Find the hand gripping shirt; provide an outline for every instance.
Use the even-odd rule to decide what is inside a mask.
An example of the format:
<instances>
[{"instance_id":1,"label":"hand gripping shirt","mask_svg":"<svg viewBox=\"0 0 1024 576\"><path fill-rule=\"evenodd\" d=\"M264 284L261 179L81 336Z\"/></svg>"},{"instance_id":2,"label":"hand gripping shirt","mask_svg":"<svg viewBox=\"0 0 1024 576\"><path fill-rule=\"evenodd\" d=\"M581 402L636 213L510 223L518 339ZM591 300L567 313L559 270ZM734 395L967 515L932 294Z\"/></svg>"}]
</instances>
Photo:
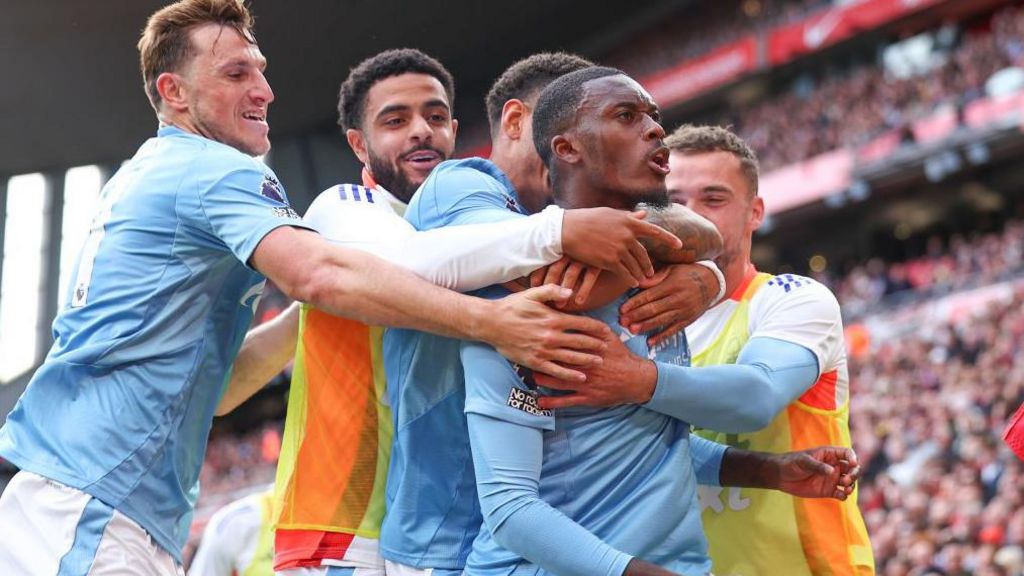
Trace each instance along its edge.
<instances>
[{"instance_id":1,"label":"hand gripping shirt","mask_svg":"<svg viewBox=\"0 0 1024 576\"><path fill-rule=\"evenodd\" d=\"M265 278L246 265L261 238L279 226L305 226L288 205L284 190L272 171L261 162L229 146L171 127L163 127L105 184L89 236L78 257L76 270L53 328L55 343L0 431L0 455L19 467L89 493L137 522L179 562L199 489L198 480L214 411L265 284Z\"/></svg>"},{"instance_id":2,"label":"hand gripping shirt","mask_svg":"<svg viewBox=\"0 0 1024 576\"><path fill-rule=\"evenodd\" d=\"M696 432L710 439L749 450L779 453L827 445L851 446L848 422L849 384L840 310L834 296L821 284L809 278L789 274L774 276L750 268L741 284L730 297L704 314L685 330L692 345L694 366L713 366L734 363L747 342L754 338L769 338L797 344L811 351L818 360L818 378L814 384L773 418L767 427L751 433L727 434L704 430ZM817 575L874 575L874 562L864 523L857 505L856 490L845 502L829 499L801 499L776 491L741 488L701 488L700 502L715 573L755 576L768 574Z\"/></svg>"},{"instance_id":3,"label":"hand gripping shirt","mask_svg":"<svg viewBox=\"0 0 1024 576\"><path fill-rule=\"evenodd\" d=\"M572 408L553 411L539 409L536 404L537 391L528 371L513 366L484 343L463 343L462 356L466 379L466 411L486 524L475 541L467 566L468 573L487 576L558 574L566 576L621 575L631 557L637 557L682 575L705 576L710 567L698 506L688 423L635 404L602 409ZM685 336L681 332L653 350L647 347L647 334L634 335L618 324L619 309L626 296L590 314L608 324L634 354L660 362L685 366L690 362ZM530 458L530 452L543 442L543 459Z\"/></svg>"},{"instance_id":4,"label":"hand gripping shirt","mask_svg":"<svg viewBox=\"0 0 1024 576\"><path fill-rule=\"evenodd\" d=\"M384 510L384 489L392 440L392 415L385 392L385 374L381 346L384 329L328 314L303 304L282 451L278 466L276 508L275 569L330 565L371 568L381 566L377 543ZM407 206L380 186L364 171L363 186L344 184L327 189L316 198L304 217L328 240L340 246L367 251L413 271L433 283L458 290L469 290L518 277L560 257L562 213L554 211L508 223L463 226L419 232L401 217Z\"/></svg>"}]
</instances>

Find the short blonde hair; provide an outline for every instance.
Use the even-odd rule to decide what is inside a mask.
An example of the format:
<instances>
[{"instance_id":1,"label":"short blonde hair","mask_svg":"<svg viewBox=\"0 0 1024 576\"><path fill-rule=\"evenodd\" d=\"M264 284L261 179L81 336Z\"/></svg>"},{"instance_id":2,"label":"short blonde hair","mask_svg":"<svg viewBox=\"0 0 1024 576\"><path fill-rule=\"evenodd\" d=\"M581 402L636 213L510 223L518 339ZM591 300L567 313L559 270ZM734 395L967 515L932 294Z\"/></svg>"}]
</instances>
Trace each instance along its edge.
<instances>
[{"instance_id":1,"label":"short blonde hair","mask_svg":"<svg viewBox=\"0 0 1024 576\"><path fill-rule=\"evenodd\" d=\"M195 48L192 44L189 34L194 27L209 23L232 27L251 43L256 43L252 30L253 18L242 0L180 0L161 9L150 16L138 44L144 88L153 108L159 112L161 99L155 82L161 73L180 71L195 55Z\"/></svg>"},{"instance_id":2,"label":"short blonde hair","mask_svg":"<svg viewBox=\"0 0 1024 576\"><path fill-rule=\"evenodd\" d=\"M727 129L719 126L704 125L700 126L686 124L681 126L665 139L664 143L670 150L685 153L703 153L720 151L731 153L739 160L743 174L748 183L753 196L758 194L759 164L756 154L739 136Z\"/></svg>"}]
</instances>

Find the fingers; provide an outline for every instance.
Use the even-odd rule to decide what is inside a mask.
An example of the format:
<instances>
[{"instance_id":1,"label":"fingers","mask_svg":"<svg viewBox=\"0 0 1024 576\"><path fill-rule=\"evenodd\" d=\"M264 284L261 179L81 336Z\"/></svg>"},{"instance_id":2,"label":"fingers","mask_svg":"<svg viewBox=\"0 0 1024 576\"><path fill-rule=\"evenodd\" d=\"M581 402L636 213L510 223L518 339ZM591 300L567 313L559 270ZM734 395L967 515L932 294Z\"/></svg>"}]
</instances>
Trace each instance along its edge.
<instances>
[{"instance_id":1,"label":"fingers","mask_svg":"<svg viewBox=\"0 0 1024 576\"><path fill-rule=\"evenodd\" d=\"M601 350L605 345L605 340L611 337L611 330L607 325L596 319L583 316L574 316L563 314L557 319L555 328L563 332L568 331L578 332L580 334L566 334L565 337L574 336L588 336L600 340ZM599 348L595 346L586 349L596 350Z\"/></svg>"},{"instance_id":2,"label":"fingers","mask_svg":"<svg viewBox=\"0 0 1024 576\"><path fill-rule=\"evenodd\" d=\"M669 310L647 319L643 321L634 323L628 326L632 334L639 334L649 332L664 326L671 325L679 320L679 314L673 310Z\"/></svg>"},{"instance_id":3,"label":"fingers","mask_svg":"<svg viewBox=\"0 0 1024 576\"><path fill-rule=\"evenodd\" d=\"M635 258L644 275L636 279L638 284L643 280L654 275L654 268L653 263L647 250L638 240L629 245L630 255Z\"/></svg>"},{"instance_id":4,"label":"fingers","mask_svg":"<svg viewBox=\"0 0 1024 576\"><path fill-rule=\"evenodd\" d=\"M676 236L658 225L643 221L638 220L633 223L633 231L636 236L648 238L655 243L660 244L672 249L679 249L682 245L682 241Z\"/></svg>"},{"instance_id":5,"label":"fingers","mask_svg":"<svg viewBox=\"0 0 1024 576\"><path fill-rule=\"evenodd\" d=\"M581 285L577 293L575 300L576 304L582 304L586 302L590 295L600 276L601 272L600 268L587 267L582 280Z\"/></svg>"},{"instance_id":6,"label":"fingers","mask_svg":"<svg viewBox=\"0 0 1024 576\"><path fill-rule=\"evenodd\" d=\"M571 349L556 349L551 351L548 355L550 359L561 364L584 368L594 367L600 365L603 361L601 356L594 354L590 354Z\"/></svg>"},{"instance_id":7,"label":"fingers","mask_svg":"<svg viewBox=\"0 0 1024 576\"><path fill-rule=\"evenodd\" d=\"M577 382L566 379L560 379L547 374L535 373L534 375L536 383L540 386L554 390L574 392L579 388L579 383Z\"/></svg>"},{"instance_id":8,"label":"fingers","mask_svg":"<svg viewBox=\"0 0 1024 576\"><path fill-rule=\"evenodd\" d=\"M569 407L586 405L586 397L580 394L571 394L559 396L540 396L538 399L538 407L549 410L565 408Z\"/></svg>"},{"instance_id":9,"label":"fingers","mask_svg":"<svg viewBox=\"0 0 1024 576\"><path fill-rule=\"evenodd\" d=\"M672 267L665 267L660 270L656 271L654 275L646 278L640 282L640 288L649 289L662 283L668 276L672 270Z\"/></svg>"},{"instance_id":10,"label":"fingers","mask_svg":"<svg viewBox=\"0 0 1024 576\"><path fill-rule=\"evenodd\" d=\"M670 338L684 331L689 322L683 321L678 321L673 323L658 333L648 339L648 346L654 348Z\"/></svg>"},{"instance_id":11,"label":"fingers","mask_svg":"<svg viewBox=\"0 0 1024 576\"><path fill-rule=\"evenodd\" d=\"M547 267L546 273L543 282L545 284L561 284L562 279L566 269L569 266L570 260L563 257ZM564 286L563 287L570 288L573 286Z\"/></svg>"},{"instance_id":12,"label":"fingers","mask_svg":"<svg viewBox=\"0 0 1024 576\"><path fill-rule=\"evenodd\" d=\"M535 377L541 377L541 375L549 375L561 381L579 383L585 381L586 377L583 373L570 367L562 366L554 362L549 361L541 363L534 368Z\"/></svg>"},{"instance_id":13,"label":"fingers","mask_svg":"<svg viewBox=\"0 0 1024 576\"><path fill-rule=\"evenodd\" d=\"M639 243L634 241L630 246L628 252L622 255L619 261L619 266L625 269L626 273L624 277L630 279L630 286L634 288L639 285L639 281L647 277L644 264L639 252L641 251L646 255L646 251ZM648 262L650 256L645 256Z\"/></svg>"},{"instance_id":14,"label":"fingers","mask_svg":"<svg viewBox=\"0 0 1024 576\"><path fill-rule=\"evenodd\" d=\"M571 296L571 291L563 288L555 284L546 284L546 285L534 288L521 293L523 297L538 302L563 302Z\"/></svg>"},{"instance_id":15,"label":"fingers","mask_svg":"<svg viewBox=\"0 0 1024 576\"><path fill-rule=\"evenodd\" d=\"M585 265L574 261L572 261L565 270L560 282L562 288L575 289L579 279L585 268Z\"/></svg>"},{"instance_id":16,"label":"fingers","mask_svg":"<svg viewBox=\"0 0 1024 576\"><path fill-rule=\"evenodd\" d=\"M544 284L544 279L546 275L548 267L542 267L533 271L529 276L530 283L530 287L536 287L540 286Z\"/></svg>"},{"instance_id":17,"label":"fingers","mask_svg":"<svg viewBox=\"0 0 1024 576\"><path fill-rule=\"evenodd\" d=\"M504 283L501 285L511 292L516 293L520 292L526 289L517 280L513 280Z\"/></svg>"}]
</instances>

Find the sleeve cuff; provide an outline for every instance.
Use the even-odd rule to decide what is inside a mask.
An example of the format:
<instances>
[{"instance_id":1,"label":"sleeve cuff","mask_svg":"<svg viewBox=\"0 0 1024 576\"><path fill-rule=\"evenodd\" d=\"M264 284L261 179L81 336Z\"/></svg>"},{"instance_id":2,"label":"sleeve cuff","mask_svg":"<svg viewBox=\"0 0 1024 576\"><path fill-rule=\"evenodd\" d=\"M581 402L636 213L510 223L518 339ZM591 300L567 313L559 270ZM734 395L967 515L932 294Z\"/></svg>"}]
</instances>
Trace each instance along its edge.
<instances>
[{"instance_id":1,"label":"sleeve cuff","mask_svg":"<svg viewBox=\"0 0 1024 576\"><path fill-rule=\"evenodd\" d=\"M724 275L715 263L710 260L697 261L696 265L700 265L705 267L712 271L716 277L719 285L719 290L717 295L710 305L709 308L716 305L724 299L726 294L726 284Z\"/></svg>"},{"instance_id":2,"label":"sleeve cuff","mask_svg":"<svg viewBox=\"0 0 1024 576\"><path fill-rule=\"evenodd\" d=\"M560 207L552 205L545 208L540 214L545 220L547 233L551 236L551 248L560 258L563 254L562 243L562 230L564 215L564 210Z\"/></svg>"}]
</instances>

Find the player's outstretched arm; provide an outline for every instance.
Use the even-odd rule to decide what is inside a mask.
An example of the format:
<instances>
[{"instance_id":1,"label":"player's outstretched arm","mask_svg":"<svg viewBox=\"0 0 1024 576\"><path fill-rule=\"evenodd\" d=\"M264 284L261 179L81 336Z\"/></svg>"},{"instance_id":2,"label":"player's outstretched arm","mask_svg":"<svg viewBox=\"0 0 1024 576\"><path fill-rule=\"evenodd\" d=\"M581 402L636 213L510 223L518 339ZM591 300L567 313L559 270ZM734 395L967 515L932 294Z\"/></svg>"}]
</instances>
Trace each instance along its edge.
<instances>
[{"instance_id":1,"label":"player's outstretched arm","mask_svg":"<svg viewBox=\"0 0 1024 576\"><path fill-rule=\"evenodd\" d=\"M276 375L280 373L295 354L300 312L299 303L295 302L273 319L251 330L247 334L233 366L229 382L216 410L216 415L221 416L230 412L258 391Z\"/></svg>"},{"instance_id":2,"label":"player's outstretched arm","mask_svg":"<svg viewBox=\"0 0 1024 576\"><path fill-rule=\"evenodd\" d=\"M825 446L806 450L777 454L754 452L733 448L726 450L721 462L720 485L780 490L794 496L806 498L832 498L844 501L853 491L860 474L860 468L855 452L849 448L833 446Z\"/></svg>"},{"instance_id":3,"label":"player's outstretched arm","mask_svg":"<svg viewBox=\"0 0 1024 576\"><path fill-rule=\"evenodd\" d=\"M607 340L608 349L601 364L584 370L588 377L585 385L539 376L537 382L548 388L573 391L569 395L542 398L540 403L543 408L559 408L578 405L603 406L631 403L644 403L649 408L698 426L724 432L746 432L758 430L770 423L777 413L811 387L818 377L818 361L814 353L800 345L772 338L751 338L741 352L736 364L704 367L687 367L652 361L636 356L616 340Z\"/></svg>"},{"instance_id":4,"label":"player's outstretched arm","mask_svg":"<svg viewBox=\"0 0 1024 576\"><path fill-rule=\"evenodd\" d=\"M310 303L330 313L356 319L368 324L410 328L452 337L489 342L509 359L540 372L576 381L586 379L581 372L556 363L583 365L600 362L597 352L603 350L608 327L596 320L563 314L551 309L545 302L569 297L567 291L555 286L546 286L492 301L462 295L433 285L406 271L368 254L331 245L314 233L281 226L265 236L254 251L251 261L252 266L271 279L288 295L297 300Z\"/></svg>"}]
</instances>

